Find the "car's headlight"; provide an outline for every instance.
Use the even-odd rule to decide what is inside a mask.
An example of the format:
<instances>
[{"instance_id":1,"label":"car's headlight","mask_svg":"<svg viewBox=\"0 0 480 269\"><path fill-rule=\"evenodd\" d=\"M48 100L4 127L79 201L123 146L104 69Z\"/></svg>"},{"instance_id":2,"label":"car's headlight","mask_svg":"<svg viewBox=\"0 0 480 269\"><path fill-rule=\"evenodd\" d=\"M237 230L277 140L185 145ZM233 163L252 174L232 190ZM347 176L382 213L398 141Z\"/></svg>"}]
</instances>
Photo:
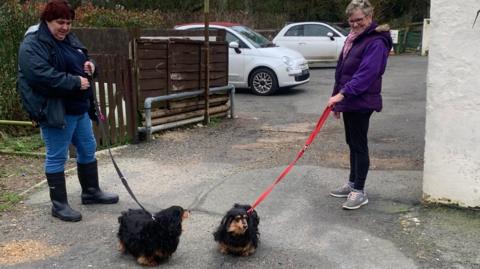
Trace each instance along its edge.
<instances>
[{"instance_id":1,"label":"car's headlight","mask_svg":"<svg viewBox=\"0 0 480 269\"><path fill-rule=\"evenodd\" d=\"M285 64L290 67L293 65L293 61L288 57L287 56L283 56L282 59Z\"/></svg>"}]
</instances>

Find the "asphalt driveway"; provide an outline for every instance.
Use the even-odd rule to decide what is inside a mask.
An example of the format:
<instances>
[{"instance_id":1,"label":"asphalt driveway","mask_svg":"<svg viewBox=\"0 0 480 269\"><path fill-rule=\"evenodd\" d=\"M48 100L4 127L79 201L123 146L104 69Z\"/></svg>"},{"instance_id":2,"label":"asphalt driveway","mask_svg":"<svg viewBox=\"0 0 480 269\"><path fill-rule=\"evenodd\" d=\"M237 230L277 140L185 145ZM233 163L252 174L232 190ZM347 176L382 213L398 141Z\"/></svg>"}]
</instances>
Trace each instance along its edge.
<instances>
[{"instance_id":1,"label":"asphalt driveway","mask_svg":"<svg viewBox=\"0 0 480 269\"><path fill-rule=\"evenodd\" d=\"M344 182L348 176L347 150L341 121L330 118L312 146L287 177L257 208L260 219L261 244L252 257L239 258L222 255L216 251L212 233L226 211L235 203L251 203L278 175L300 150L323 110L331 91L334 69L313 69L311 83L268 97L253 96L240 89L236 96L236 119L215 121L209 127L195 126L159 133L154 141L122 147L114 151L117 161L139 199L151 211L177 204L191 209L192 215L184 224L184 230L178 250L167 263L160 265L166 268L479 268L480 214L476 211L421 205L425 112L425 85L427 58L414 56L391 57L384 81L384 111L372 117L370 133L372 164L366 187L371 203L357 211L341 210L342 199L328 197L328 191ZM51 217L47 187L43 186L30 196L23 211L2 216L0 220L0 253L14 254L4 250L18 248L16 258L0 264L0 268L136 268L133 258L118 253L116 235L119 212L137 206L122 186L105 153L98 155L103 189L120 193L120 202L114 206L81 205L79 197L80 188L74 170L68 178L68 190L71 205L83 213L83 221L76 223L65 223Z\"/></svg>"}]
</instances>

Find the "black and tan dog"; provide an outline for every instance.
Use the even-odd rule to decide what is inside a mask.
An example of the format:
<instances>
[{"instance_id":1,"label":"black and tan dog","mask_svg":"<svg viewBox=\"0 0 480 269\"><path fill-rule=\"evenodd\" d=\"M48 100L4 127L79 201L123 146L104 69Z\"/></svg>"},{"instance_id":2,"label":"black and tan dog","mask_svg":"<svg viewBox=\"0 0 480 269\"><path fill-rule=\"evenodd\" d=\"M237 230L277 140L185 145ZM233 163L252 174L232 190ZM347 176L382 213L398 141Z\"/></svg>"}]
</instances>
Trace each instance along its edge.
<instances>
[{"instance_id":1,"label":"black and tan dog","mask_svg":"<svg viewBox=\"0 0 480 269\"><path fill-rule=\"evenodd\" d=\"M214 232L214 238L218 243L218 248L221 253L242 256L248 256L254 253L259 243L259 235L258 226L260 221L256 211L254 210L249 214L246 212L252 207L249 205L234 204L233 208L230 209L223 218L216 232Z\"/></svg>"},{"instance_id":2,"label":"black and tan dog","mask_svg":"<svg viewBox=\"0 0 480 269\"><path fill-rule=\"evenodd\" d=\"M173 206L154 214L155 220L146 212L140 209L130 209L122 214L118 219L120 226L117 234L120 242L120 250L124 253L128 253L135 257L138 263L145 266L155 266L167 259L176 251L182 231L182 221L189 216L189 212L178 206Z\"/></svg>"}]
</instances>

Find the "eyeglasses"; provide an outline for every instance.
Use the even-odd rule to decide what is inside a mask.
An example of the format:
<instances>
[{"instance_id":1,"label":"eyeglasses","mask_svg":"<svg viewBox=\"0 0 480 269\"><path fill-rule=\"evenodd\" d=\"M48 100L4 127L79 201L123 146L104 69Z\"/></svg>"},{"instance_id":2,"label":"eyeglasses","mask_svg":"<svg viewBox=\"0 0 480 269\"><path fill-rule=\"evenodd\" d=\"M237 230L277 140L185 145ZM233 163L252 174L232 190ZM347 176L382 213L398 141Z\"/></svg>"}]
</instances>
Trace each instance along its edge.
<instances>
[{"instance_id":1,"label":"eyeglasses","mask_svg":"<svg viewBox=\"0 0 480 269\"><path fill-rule=\"evenodd\" d=\"M353 19L349 19L348 22L350 24L358 23L364 20L366 16L362 16L364 17Z\"/></svg>"}]
</instances>

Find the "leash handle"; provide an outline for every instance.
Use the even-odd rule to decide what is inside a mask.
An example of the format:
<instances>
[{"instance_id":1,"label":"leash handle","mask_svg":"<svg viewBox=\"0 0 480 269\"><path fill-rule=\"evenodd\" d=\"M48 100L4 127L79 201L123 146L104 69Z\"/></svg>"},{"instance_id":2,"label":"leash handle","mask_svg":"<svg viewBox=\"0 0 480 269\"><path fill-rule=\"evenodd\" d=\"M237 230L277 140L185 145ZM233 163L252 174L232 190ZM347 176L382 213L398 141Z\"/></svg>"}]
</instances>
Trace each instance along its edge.
<instances>
[{"instance_id":1,"label":"leash handle","mask_svg":"<svg viewBox=\"0 0 480 269\"><path fill-rule=\"evenodd\" d=\"M101 112L101 108L97 100L96 96L96 92L93 92L93 101L96 108L96 113L99 120L99 126L101 130L103 136L106 140L106 143L109 155L116 171L122 183L132 198L145 212L151 216L152 220L156 221L154 215L149 212L138 200L131 189L125 177L121 171L116 161L115 160L111 151L110 138L108 134L105 129L105 125L106 119L105 115ZM92 76L88 75L88 79L91 87L93 91L95 89L94 84L95 86Z\"/></svg>"},{"instance_id":2,"label":"leash handle","mask_svg":"<svg viewBox=\"0 0 480 269\"><path fill-rule=\"evenodd\" d=\"M318 121L316 126L310 135L305 144L303 148L298 152L296 157L282 172L271 185L267 187L267 188L255 201L251 206L251 208L246 213L251 214L255 208L259 204L268 196L273 189L291 170L296 163L303 155L315 138L320 131L328 117L333 107L326 107Z\"/></svg>"}]
</instances>

